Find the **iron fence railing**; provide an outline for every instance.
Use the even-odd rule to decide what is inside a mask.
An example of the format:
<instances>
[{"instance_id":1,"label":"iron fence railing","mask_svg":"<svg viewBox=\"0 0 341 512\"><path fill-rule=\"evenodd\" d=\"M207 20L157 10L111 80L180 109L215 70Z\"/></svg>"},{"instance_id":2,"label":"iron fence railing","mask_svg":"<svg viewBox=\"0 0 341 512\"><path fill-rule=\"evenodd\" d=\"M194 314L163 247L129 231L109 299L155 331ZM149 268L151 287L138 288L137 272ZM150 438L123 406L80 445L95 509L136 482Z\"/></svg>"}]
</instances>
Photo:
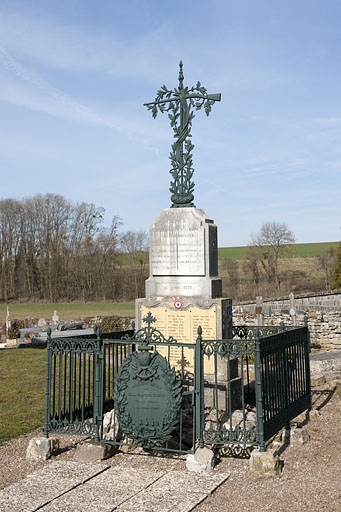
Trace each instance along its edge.
<instances>
[{"instance_id":1,"label":"iron fence railing","mask_svg":"<svg viewBox=\"0 0 341 512\"><path fill-rule=\"evenodd\" d=\"M103 403L103 390L102 386L103 378L103 366L100 361L108 355L103 352L103 338L99 329L95 328L93 334L70 337L52 337L50 328L47 333L46 393L45 402L45 418L44 431L45 435L56 433L82 434L92 436L98 441L102 417ZM105 334L106 339L116 339L126 335L131 335L133 330L112 332ZM118 348L114 355L113 360L119 365L125 356Z\"/></svg>"},{"instance_id":2,"label":"iron fence railing","mask_svg":"<svg viewBox=\"0 0 341 512\"><path fill-rule=\"evenodd\" d=\"M194 369L197 359L200 359L200 346L198 351L197 344L189 343L181 343L172 337L166 339L160 331L152 326L154 319L148 315L147 327L141 329L131 335L127 334L119 340L103 339L103 350L104 354L103 363L103 413L109 411L110 416L110 432L105 432L102 428L101 441L120 447L133 447L139 444L139 440L131 436L122 434L116 411L114 407L116 398L116 406L118 406L120 398L118 390L116 394L117 377L125 355L130 355L136 349L145 350L148 346L148 351L160 353L170 366L176 368L176 379L181 382L181 402L178 412L178 423L170 439L160 440L157 445L157 450L180 453L193 453L199 433L196 419L200 411L196 409L196 402L194 372L189 371L188 366L192 364ZM118 360L111 355L117 353L121 354Z\"/></svg>"},{"instance_id":3,"label":"iron fence railing","mask_svg":"<svg viewBox=\"0 0 341 512\"><path fill-rule=\"evenodd\" d=\"M304 411L311 408L311 392L309 350L309 339L307 326L302 326L262 337L258 341L256 359L256 381L259 385L259 402L262 398L261 406L264 441L268 439L285 426L289 428L291 420Z\"/></svg>"},{"instance_id":4,"label":"iron fence railing","mask_svg":"<svg viewBox=\"0 0 341 512\"><path fill-rule=\"evenodd\" d=\"M307 327L286 327L282 325L259 327L233 326L233 339L219 340L204 340L199 327L197 343L178 343L174 338L167 340L160 334L152 338L151 348L160 352L177 372L177 377L183 384L183 400L179 413L179 423L174 440L165 442L161 449L191 454L196 446L213 445L227 451L231 448L243 450L255 446L264 451L267 442L271 437L300 413L311 408L310 372L309 365L309 336ZM126 357L136 351L141 340L133 330L102 334L96 328L94 334L85 337L55 338L48 332L47 347L46 398L44 431L46 436L53 433L85 434L98 440L119 445L134 444L134 440L118 436L119 428L114 409L114 391L116 375ZM112 427L115 436L108 438L103 431L103 415L113 410Z\"/></svg>"},{"instance_id":5,"label":"iron fence railing","mask_svg":"<svg viewBox=\"0 0 341 512\"><path fill-rule=\"evenodd\" d=\"M309 357L309 336L307 326L299 327L287 327L283 325L277 326L252 327L244 326L234 326L232 333L235 338L222 340L203 340L199 334L203 355L213 359L213 374L209 385L205 380L205 394L200 408L207 411L207 385L212 387L211 405L208 420L202 424L203 443L218 446L224 450L233 452L236 448L245 449L254 445L264 452L268 440L283 427L289 427L291 420L301 413L311 408L311 395Z\"/></svg>"},{"instance_id":6,"label":"iron fence railing","mask_svg":"<svg viewBox=\"0 0 341 512\"><path fill-rule=\"evenodd\" d=\"M47 345L46 399L45 404L45 423L44 430L45 434L61 432L73 434L77 433L91 435L97 438L98 434L96 423L97 412L95 405L96 384L99 380L99 370L98 359L100 352L100 339L94 338L59 338L51 339L51 332L48 332Z\"/></svg>"}]
</instances>

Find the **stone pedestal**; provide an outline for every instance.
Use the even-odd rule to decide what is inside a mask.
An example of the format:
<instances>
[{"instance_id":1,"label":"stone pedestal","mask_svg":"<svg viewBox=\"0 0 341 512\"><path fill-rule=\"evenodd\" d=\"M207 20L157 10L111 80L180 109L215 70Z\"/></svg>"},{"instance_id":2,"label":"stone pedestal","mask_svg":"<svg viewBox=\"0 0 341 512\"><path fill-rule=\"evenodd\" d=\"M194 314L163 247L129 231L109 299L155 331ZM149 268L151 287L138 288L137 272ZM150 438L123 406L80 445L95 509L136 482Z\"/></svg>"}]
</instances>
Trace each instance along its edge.
<instances>
[{"instance_id":1,"label":"stone pedestal","mask_svg":"<svg viewBox=\"0 0 341 512\"><path fill-rule=\"evenodd\" d=\"M75 459L77 462L88 463L92 463L98 461L105 460L113 456L115 452L115 446L110 444L106 444L93 442L84 442L77 445Z\"/></svg>"},{"instance_id":2,"label":"stone pedestal","mask_svg":"<svg viewBox=\"0 0 341 512\"><path fill-rule=\"evenodd\" d=\"M156 320L153 327L159 330L167 339L172 337L179 342L195 344L198 334L198 327L202 327L202 339L207 340L227 339L232 337L232 300L221 298L222 284L218 272L218 255L217 228L212 219L208 218L203 210L193 207L189 208L165 208L150 227L149 240L149 260L150 274L146 284L146 298L136 300L136 313L135 317L137 330L143 327L143 319L149 311ZM205 382L212 382L216 372L222 403L226 404L227 398L226 361L218 357L217 368L214 368L214 358L205 358L204 364ZM170 365L179 368L179 362L185 358L185 370L194 373L194 349L173 346L169 348L158 346L158 351L169 359ZM214 399L209 399L210 405L213 405Z\"/></svg>"},{"instance_id":3,"label":"stone pedestal","mask_svg":"<svg viewBox=\"0 0 341 512\"><path fill-rule=\"evenodd\" d=\"M146 297L157 302L160 297L170 297L175 299L179 297L196 297L201 300L221 297L222 291L222 283L218 276L217 228L212 219L208 218L203 210L195 208L167 208L162 211L160 215L152 224L149 235L150 277L146 282Z\"/></svg>"}]
</instances>

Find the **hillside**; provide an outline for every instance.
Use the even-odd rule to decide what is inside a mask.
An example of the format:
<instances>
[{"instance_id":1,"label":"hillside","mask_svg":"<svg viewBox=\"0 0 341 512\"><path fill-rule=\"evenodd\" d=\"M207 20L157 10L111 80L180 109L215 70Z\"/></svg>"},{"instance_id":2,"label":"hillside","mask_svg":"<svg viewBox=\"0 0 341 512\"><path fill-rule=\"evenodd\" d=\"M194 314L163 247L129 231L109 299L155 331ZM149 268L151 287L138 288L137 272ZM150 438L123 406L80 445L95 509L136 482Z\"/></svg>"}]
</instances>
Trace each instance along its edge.
<instances>
[{"instance_id":1,"label":"hillside","mask_svg":"<svg viewBox=\"0 0 341 512\"><path fill-rule=\"evenodd\" d=\"M290 255L295 258L299 258L316 257L332 248L337 248L339 242L322 242L320 243L312 243L294 244L290 245ZM246 251L249 246L239 246L235 247L223 247L218 249L218 257L220 261L226 258L232 259L236 259L240 260L245 258Z\"/></svg>"},{"instance_id":2,"label":"hillside","mask_svg":"<svg viewBox=\"0 0 341 512\"><path fill-rule=\"evenodd\" d=\"M326 243L294 244L288 247L285 256L280 258L278 264L279 286L275 285L275 281L269 282L262 266L259 262L256 267L254 262L247 260L247 247L227 247L219 249L219 273L223 283L223 296L230 297L236 302L253 299L258 295L265 297L273 297L281 295L286 295L292 292L296 294L325 291L332 287L332 276L335 265L337 248L340 242L324 242Z\"/></svg>"}]
</instances>

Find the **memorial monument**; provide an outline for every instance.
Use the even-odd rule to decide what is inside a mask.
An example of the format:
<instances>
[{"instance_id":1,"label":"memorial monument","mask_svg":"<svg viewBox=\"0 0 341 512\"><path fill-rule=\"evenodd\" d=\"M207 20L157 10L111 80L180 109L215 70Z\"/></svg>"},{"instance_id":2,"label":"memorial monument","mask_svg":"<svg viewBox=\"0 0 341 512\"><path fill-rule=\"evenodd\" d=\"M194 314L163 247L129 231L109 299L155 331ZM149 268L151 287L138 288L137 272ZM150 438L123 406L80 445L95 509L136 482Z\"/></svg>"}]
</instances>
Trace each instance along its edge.
<instances>
[{"instance_id":1,"label":"memorial monument","mask_svg":"<svg viewBox=\"0 0 341 512\"><path fill-rule=\"evenodd\" d=\"M174 135L175 140L171 146L170 158L171 164L170 174L172 178L170 184L171 206L164 209L151 225L149 235L149 277L146 282L146 298L136 300L136 316L137 328L141 327L142 318L150 311L156 319L157 328L167 337L172 336L179 341L196 341L198 325L202 327L204 339L229 338L232 324L231 300L222 298L222 284L218 274L217 227L202 209L196 208L194 204L194 192L192 152L194 147L191 141L191 132L192 122L195 116L193 110L203 109L208 117L214 104L221 99L221 94L208 94L206 88L199 82L191 88L184 85L183 63L179 62L179 86L170 91L164 84L158 92L155 101L144 104L156 119L158 112L167 112ZM174 353L174 363L177 357Z\"/></svg>"}]
</instances>

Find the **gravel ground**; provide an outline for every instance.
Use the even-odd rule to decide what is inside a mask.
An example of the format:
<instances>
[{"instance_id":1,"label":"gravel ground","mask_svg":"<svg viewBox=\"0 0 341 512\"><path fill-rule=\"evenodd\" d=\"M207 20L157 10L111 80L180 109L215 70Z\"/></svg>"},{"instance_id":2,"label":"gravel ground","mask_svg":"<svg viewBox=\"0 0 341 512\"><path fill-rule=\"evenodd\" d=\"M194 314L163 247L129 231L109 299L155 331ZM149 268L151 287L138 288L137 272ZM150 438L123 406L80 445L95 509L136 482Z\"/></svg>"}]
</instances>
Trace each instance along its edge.
<instances>
[{"instance_id":1,"label":"gravel ground","mask_svg":"<svg viewBox=\"0 0 341 512\"><path fill-rule=\"evenodd\" d=\"M304 427L309 431L310 439L309 443L282 446L280 457L282 468L279 475L270 477L258 477L250 473L248 459L222 458L215 468L215 472L230 472L230 478L201 504L195 507L195 512L218 512L222 511L235 512L261 512L267 510L298 512L308 511L313 512L337 512L341 510L341 457L339 448L341 428L341 401L339 393L334 392L334 383L313 389L313 404L318 413ZM22 479L49 462L36 462L26 460L26 451L30 438L42 436L41 429L17 438L0 447L0 489L5 487ZM60 436L60 452L53 458L57 460L74 460L76 443L82 438L66 436ZM118 465L127 454L120 453L105 462L105 464Z\"/></svg>"}]
</instances>

